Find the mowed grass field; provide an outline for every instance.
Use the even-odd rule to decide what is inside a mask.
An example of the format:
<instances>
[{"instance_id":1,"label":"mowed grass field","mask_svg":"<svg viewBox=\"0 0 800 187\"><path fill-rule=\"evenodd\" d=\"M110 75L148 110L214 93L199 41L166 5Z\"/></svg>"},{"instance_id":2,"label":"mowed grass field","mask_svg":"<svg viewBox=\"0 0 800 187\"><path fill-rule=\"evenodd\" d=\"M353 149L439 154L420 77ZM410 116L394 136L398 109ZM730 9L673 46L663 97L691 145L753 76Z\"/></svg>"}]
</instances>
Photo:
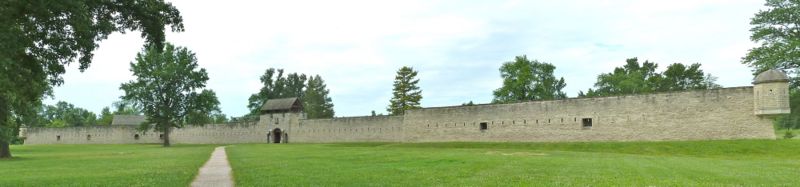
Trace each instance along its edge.
<instances>
[{"instance_id":1,"label":"mowed grass field","mask_svg":"<svg viewBox=\"0 0 800 187\"><path fill-rule=\"evenodd\" d=\"M233 168L237 186L800 186L800 139L787 140L741 140L719 141L650 142L536 143L356 143L334 144L247 144L227 145L228 158ZM0 186L188 186L200 167L209 157L215 145L179 145L165 149L157 145L24 145L11 147L16 158L0 161Z\"/></svg>"},{"instance_id":2,"label":"mowed grass field","mask_svg":"<svg viewBox=\"0 0 800 187\"><path fill-rule=\"evenodd\" d=\"M800 140L732 140L726 141L650 142L547 143L420 143L408 144L386 143L317 144L253 144L231 145L227 147L237 186L800 186Z\"/></svg>"},{"instance_id":3,"label":"mowed grass field","mask_svg":"<svg viewBox=\"0 0 800 187\"><path fill-rule=\"evenodd\" d=\"M215 145L178 145L168 148L163 148L159 145L18 145L11 145L12 153L15 158L0 161L0 186L187 186L196 175L200 166L208 159Z\"/></svg>"}]
</instances>

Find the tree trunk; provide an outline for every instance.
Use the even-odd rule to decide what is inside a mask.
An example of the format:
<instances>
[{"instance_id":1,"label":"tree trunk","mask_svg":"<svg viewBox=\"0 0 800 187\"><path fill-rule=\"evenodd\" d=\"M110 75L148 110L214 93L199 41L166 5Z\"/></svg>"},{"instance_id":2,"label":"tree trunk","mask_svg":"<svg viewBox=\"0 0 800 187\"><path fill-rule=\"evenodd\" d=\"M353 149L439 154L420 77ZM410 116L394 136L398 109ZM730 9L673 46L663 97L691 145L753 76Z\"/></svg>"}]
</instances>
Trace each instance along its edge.
<instances>
[{"instance_id":1,"label":"tree trunk","mask_svg":"<svg viewBox=\"0 0 800 187\"><path fill-rule=\"evenodd\" d=\"M164 131L164 136L163 147L169 147L171 146L170 141L170 133L171 127L166 127Z\"/></svg>"},{"instance_id":2,"label":"tree trunk","mask_svg":"<svg viewBox=\"0 0 800 187\"><path fill-rule=\"evenodd\" d=\"M11 154L10 149L9 142L4 141L0 140L0 159L7 158L11 158Z\"/></svg>"}]
</instances>

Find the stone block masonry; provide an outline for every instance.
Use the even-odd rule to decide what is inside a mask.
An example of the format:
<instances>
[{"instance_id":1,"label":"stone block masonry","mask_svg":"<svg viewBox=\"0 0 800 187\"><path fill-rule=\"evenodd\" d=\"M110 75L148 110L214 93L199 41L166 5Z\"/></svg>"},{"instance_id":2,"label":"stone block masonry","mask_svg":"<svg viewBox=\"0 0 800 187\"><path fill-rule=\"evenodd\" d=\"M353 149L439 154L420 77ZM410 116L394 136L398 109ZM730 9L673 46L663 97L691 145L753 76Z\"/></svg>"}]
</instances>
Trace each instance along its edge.
<instances>
[{"instance_id":1,"label":"stone block masonry","mask_svg":"<svg viewBox=\"0 0 800 187\"><path fill-rule=\"evenodd\" d=\"M326 119L306 119L303 113L262 114L258 123L244 124L216 124L201 126L190 126L172 131L172 142L179 144L273 143L273 139L280 130L281 143L387 142L448 142L455 141L478 142L631 141L694 140L725 139L775 139L771 118L754 115L754 87L735 87L718 89L593 98L577 98L547 101L536 101L506 104L490 104L470 106L436 107L411 110L402 116L349 117ZM117 144L160 143L159 132L140 133L132 126L103 126L98 127L50 128L26 128L25 144Z\"/></svg>"}]
</instances>

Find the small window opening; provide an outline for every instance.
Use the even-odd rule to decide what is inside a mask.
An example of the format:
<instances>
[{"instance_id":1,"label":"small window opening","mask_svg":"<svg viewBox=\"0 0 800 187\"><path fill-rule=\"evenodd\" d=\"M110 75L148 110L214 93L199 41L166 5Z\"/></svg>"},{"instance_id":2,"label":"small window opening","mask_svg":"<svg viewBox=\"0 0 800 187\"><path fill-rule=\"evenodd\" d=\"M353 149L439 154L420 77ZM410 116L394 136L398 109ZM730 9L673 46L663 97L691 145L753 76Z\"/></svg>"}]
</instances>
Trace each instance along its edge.
<instances>
[{"instance_id":1,"label":"small window opening","mask_svg":"<svg viewBox=\"0 0 800 187\"><path fill-rule=\"evenodd\" d=\"M591 128L592 126L592 118L582 118L582 127L585 129Z\"/></svg>"},{"instance_id":2,"label":"small window opening","mask_svg":"<svg viewBox=\"0 0 800 187\"><path fill-rule=\"evenodd\" d=\"M548 123L551 123L551 119L548 119Z\"/></svg>"},{"instance_id":3,"label":"small window opening","mask_svg":"<svg viewBox=\"0 0 800 187\"><path fill-rule=\"evenodd\" d=\"M577 120L577 118L574 118L574 122L578 121Z\"/></svg>"},{"instance_id":4,"label":"small window opening","mask_svg":"<svg viewBox=\"0 0 800 187\"><path fill-rule=\"evenodd\" d=\"M91 135L87 135L86 139L89 140L91 140Z\"/></svg>"},{"instance_id":5,"label":"small window opening","mask_svg":"<svg viewBox=\"0 0 800 187\"><path fill-rule=\"evenodd\" d=\"M140 135L139 134L135 134L134 137L135 140L139 140L140 139Z\"/></svg>"},{"instance_id":6,"label":"small window opening","mask_svg":"<svg viewBox=\"0 0 800 187\"><path fill-rule=\"evenodd\" d=\"M487 130L488 128L488 123L484 122L481 122L480 125L480 130Z\"/></svg>"},{"instance_id":7,"label":"small window opening","mask_svg":"<svg viewBox=\"0 0 800 187\"><path fill-rule=\"evenodd\" d=\"M59 134L57 137L57 141L60 141L61 137Z\"/></svg>"},{"instance_id":8,"label":"small window opening","mask_svg":"<svg viewBox=\"0 0 800 187\"><path fill-rule=\"evenodd\" d=\"M564 119L562 117L561 120L562 124L564 121Z\"/></svg>"},{"instance_id":9,"label":"small window opening","mask_svg":"<svg viewBox=\"0 0 800 187\"><path fill-rule=\"evenodd\" d=\"M160 134L159 137L160 140L163 140L164 138L164 134Z\"/></svg>"}]
</instances>

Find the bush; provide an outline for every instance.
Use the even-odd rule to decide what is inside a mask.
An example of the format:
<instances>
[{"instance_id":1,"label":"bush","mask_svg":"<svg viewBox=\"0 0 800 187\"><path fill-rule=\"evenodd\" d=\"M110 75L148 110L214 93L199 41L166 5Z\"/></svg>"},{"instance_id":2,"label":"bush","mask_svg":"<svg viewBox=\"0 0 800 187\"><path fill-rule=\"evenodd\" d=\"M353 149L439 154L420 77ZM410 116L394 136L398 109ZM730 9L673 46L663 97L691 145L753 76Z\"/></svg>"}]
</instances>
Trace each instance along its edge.
<instances>
[{"instance_id":1,"label":"bush","mask_svg":"<svg viewBox=\"0 0 800 187\"><path fill-rule=\"evenodd\" d=\"M796 136L792 133L792 130L788 130L786 131L785 132L785 133L783 137L786 139L791 139Z\"/></svg>"},{"instance_id":2,"label":"bush","mask_svg":"<svg viewBox=\"0 0 800 187\"><path fill-rule=\"evenodd\" d=\"M11 144L18 144L16 145L22 144L24 143L24 139L18 138L19 137L14 137L13 139L12 137Z\"/></svg>"}]
</instances>

